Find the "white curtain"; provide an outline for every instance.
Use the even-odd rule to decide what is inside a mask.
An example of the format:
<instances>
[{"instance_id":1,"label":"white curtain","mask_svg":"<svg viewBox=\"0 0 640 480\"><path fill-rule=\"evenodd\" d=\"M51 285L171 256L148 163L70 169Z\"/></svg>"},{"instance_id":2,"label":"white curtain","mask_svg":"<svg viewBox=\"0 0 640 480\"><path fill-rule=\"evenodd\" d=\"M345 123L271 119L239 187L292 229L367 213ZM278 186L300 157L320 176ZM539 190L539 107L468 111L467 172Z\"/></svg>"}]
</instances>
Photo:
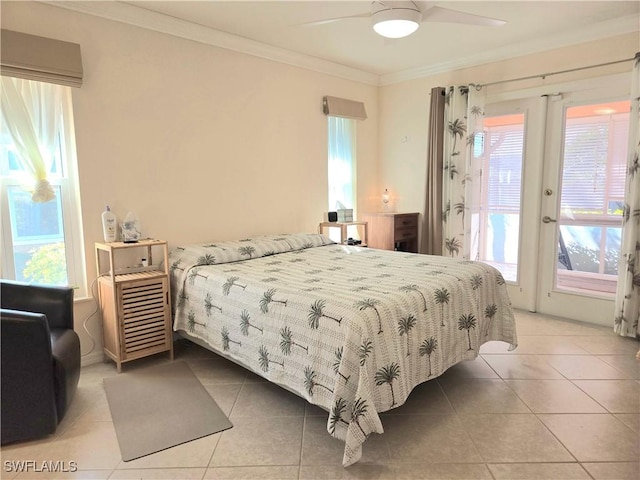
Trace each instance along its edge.
<instances>
[{"instance_id":1,"label":"white curtain","mask_svg":"<svg viewBox=\"0 0 640 480\"><path fill-rule=\"evenodd\" d=\"M474 260L478 260L479 250L479 223L482 189L482 159L483 143L482 126L484 114L484 94L472 86L449 86L447 90L445 102L445 121L443 165L443 255Z\"/></svg>"},{"instance_id":2,"label":"white curtain","mask_svg":"<svg viewBox=\"0 0 640 480\"><path fill-rule=\"evenodd\" d=\"M636 53L632 75L631 106L628 157L627 182L625 188L625 202L623 220L623 227L615 310L614 331L623 336L639 337L638 324L640 313L640 159L640 53Z\"/></svg>"},{"instance_id":3,"label":"white curtain","mask_svg":"<svg viewBox=\"0 0 640 480\"><path fill-rule=\"evenodd\" d=\"M329 159L328 163L329 195L329 209L334 210L338 208L336 203L340 202L345 208L354 208L355 158L354 160L355 137L356 120L332 116L328 116L329 133L328 150Z\"/></svg>"},{"instance_id":4,"label":"white curtain","mask_svg":"<svg viewBox=\"0 0 640 480\"><path fill-rule=\"evenodd\" d=\"M2 76L1 81L1 108L4 121L16 147L19 160L25 173L24 185L32 194L33 202L46 202L55 198L55 193L48 180L48 176L54 156L61 125L62 104L67 88L59 85Z\"/></svg>"}]
</instances>

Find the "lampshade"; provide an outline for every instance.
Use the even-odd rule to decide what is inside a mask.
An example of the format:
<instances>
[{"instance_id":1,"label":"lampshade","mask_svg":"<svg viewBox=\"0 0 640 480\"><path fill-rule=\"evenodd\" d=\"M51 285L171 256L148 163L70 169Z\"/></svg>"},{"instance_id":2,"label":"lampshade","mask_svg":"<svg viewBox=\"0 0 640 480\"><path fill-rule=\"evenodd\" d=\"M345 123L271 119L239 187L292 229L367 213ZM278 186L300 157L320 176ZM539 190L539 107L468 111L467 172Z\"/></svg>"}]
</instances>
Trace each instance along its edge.
<instances>
[{"instance_id":1,"label":"lampshade","mask_svg":"<svg viewBox=\"0 0 640 480\"><path fill-rule=\"evenodd\" d=\"M379 34L388 38L401 38L412 34L418 29L421 18L421 14L419 10L411 8L395 8L391 9L387 9L376 12L371 15L374 30Z\"/></svg>"}]
</instances>

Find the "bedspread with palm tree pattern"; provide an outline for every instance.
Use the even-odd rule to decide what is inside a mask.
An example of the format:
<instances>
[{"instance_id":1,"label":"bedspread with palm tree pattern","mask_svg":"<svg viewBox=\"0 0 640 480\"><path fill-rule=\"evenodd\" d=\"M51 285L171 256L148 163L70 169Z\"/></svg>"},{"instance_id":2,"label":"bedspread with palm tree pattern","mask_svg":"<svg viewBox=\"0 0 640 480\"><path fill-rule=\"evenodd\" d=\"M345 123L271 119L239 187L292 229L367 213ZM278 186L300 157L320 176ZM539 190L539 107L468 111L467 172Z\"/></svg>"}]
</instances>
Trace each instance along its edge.
<instances>
[{"instance_id":1,"label":"bedspread with palm tree pattern","mask_svg":"<svg viewBox=\"0 0 640 480\"><path fill-rule=\"evenodd\" d=\"M319 234L290 234L174 248L169 256L174 314L174 330L184 332L223 356L227 357L271 381L285 387L328 412L327 432L345 442L343 466L359 461L363 443L371 433L384 433L379 413L402 405L414 387L441 374L455 363L477 357L479 348L485 341L500 340L516 346L515 321L502 275L493 267L482 263L449 258L340 245Z\"/></svg>"}]
</instances>

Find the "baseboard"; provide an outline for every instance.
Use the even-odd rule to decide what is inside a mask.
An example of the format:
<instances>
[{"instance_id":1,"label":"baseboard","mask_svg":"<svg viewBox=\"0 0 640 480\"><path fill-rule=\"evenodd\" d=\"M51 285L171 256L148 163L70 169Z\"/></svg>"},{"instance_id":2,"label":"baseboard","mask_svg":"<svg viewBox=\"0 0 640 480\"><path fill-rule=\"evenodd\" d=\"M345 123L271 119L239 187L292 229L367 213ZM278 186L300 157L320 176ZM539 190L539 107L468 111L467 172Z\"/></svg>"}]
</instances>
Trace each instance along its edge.
<instances>
[{"instance_id":1,"label":"baseboard","mask_svg":"<svg viewBox=\"0 0 640 480\"><path fill-rule=\"evenodd\" d=\"M81 367L82 367L102 362L104 361L104 353L101 351L95 351L91 353L81 357Z\"/></svg>"}]
</instances>

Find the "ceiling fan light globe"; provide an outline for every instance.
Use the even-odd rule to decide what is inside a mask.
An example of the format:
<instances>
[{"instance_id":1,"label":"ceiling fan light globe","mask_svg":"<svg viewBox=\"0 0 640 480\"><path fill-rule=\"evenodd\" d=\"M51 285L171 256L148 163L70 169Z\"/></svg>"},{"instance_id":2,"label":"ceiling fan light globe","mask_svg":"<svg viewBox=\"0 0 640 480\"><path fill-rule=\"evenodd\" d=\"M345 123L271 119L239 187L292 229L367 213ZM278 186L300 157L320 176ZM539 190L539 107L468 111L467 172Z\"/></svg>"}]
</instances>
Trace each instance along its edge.
<instances>
[{"instance_id":1,"label":"ceiling fan light globe","mask_svg":"<svg viewBox=\"0 0 640 480\"><path fill-rule=\"evenodd\" d=\"M415 22L407 20L387 20L389 21L378 22L373 27L376 32L380 35L389 38L402 38L410 35L418 29L419 24Z\"/></svg>"},{"instance_id":2,"label":"ceiling fan light globe","mask_svg":"<svg viewBox=\"0 0 640 480\"><path fill-rule=\"evenodd\" d=\"M372 16L373 29L380 35L389 38L401 38L412 34L418 29L421 19L421 15L418 10L402 8L377 11Z\"/></svg>"}]
</instances>

